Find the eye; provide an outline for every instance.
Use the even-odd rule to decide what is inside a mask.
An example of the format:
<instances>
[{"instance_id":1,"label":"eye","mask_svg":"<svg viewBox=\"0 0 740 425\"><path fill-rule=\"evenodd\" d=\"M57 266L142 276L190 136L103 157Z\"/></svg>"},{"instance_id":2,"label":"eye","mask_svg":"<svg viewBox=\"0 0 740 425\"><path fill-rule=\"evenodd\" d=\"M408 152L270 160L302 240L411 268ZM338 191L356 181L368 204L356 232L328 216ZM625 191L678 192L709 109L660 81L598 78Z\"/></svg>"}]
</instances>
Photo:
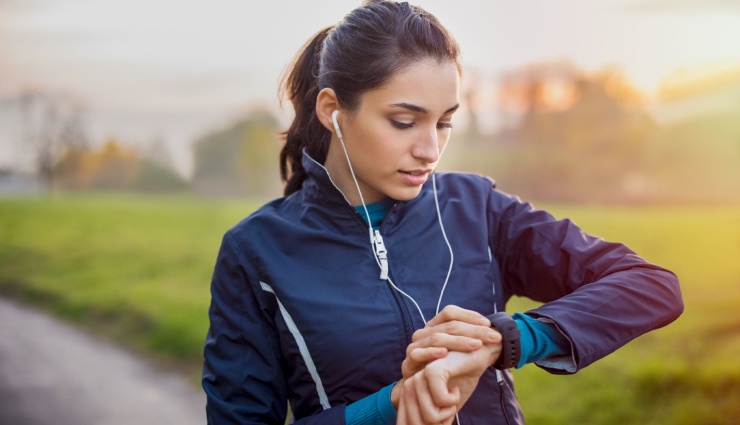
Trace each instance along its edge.
<instances>
[{"instance_id":1,"label":"eye","mask_svg":"<svg viewBox=\"0 0 740 425\"><path fill-rule=\"evenodd\" d=\"M400 129L407 129L413 127L414 124L413 123L409 123L401 122L393 120L390 120L391 123L395 128Z\"/></svg>"},{"instance_id":2,"label":"eye","mask_svg":"<svg viewBox=\"0 0 740 425\"><path fill-rule=\"evenodd\" d=\"M437 128L440 129L452 129L453 127L452 123L448 122L441 122L437 124Z\"/></svg>"}]
</instances>

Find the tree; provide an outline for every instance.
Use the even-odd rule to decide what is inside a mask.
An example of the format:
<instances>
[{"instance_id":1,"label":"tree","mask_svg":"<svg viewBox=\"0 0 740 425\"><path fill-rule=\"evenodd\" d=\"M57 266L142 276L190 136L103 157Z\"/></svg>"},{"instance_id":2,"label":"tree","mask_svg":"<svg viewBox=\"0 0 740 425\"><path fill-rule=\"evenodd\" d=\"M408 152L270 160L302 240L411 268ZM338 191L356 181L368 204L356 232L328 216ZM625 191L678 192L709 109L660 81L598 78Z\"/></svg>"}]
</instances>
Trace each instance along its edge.
<instances>
[{"instance_id":1,"label":"tree","mask_svg":"<svg viewBox=\"0 0 740 425\"><path fill-rule=\"evenodd\" d=\"M498 151L499 156L506 156L507 160L498 162L494 174L500 182L507 182L509 190L539 199L610 201L628 199L636 185L626 183L644 180L647 145L657 131L657 126L644 108L642 95L631 85L618 68L608 68L598 72L588 73L566 62L546 62L526 66L509 72L501 79L500 106L508 118L508 126L494 138L507 151Z\"/></svg>"},{"instance_id":2,"label":"tree","mask_svg":"<svg viewBox=\"0 0 740 425\"><path fill-rule=\"evenodd\" d=\"M245 196L273 196L280 192L280 183L277 164L279 149L277 134L277 120L267 112L257 111L226 129L214 132L200 139L194 143L195 168L193 178L193 185L198 193L210 196L240 197Z\"/></svg>"},{"instance_id":3,"label":"tree","mask_svg":"<svg viewBox=\"0 0 740 425\"><path fill-rule=\"evenodd\" d=\"M67 149L83 149L88 145L88 140L83 123L84 111L80 103L67 96L32 90L24 90L20 96L20 100L22 127L22 142L33 149L35 154L36 170L44 185L50 190L54 190L56 177L55 172L58 162Z\"/></svg>"},{"instance_id":4,"label":"tree","mask_svg":"<svg viewBox=\"0 0 740 425\"><path fill-rule=\"evenodd\" d=\"M139 166L139 172L133 187L135 190L151 192L159 192L182 191L189 189L189 184L179 175L175 169L171 156L162 139L156 138L151 144L144 157L142 157Z\"/></svg>"},{"instance_id":5,"label":"tree","mask_svg":"<svg viewBox=\"0 0 740 425\"><path fill-rule=\"evenodd\" d=\"M103 188L122 189L129 188L133 185L137 178L140 170L140 156L135 150L125 148L116 140L111 137L105 144L101 150L92 155L93 164L91 168L93 172L91 177L90 187Z\"/></svg>"},{"instance_id":6,"label":"tree","mask_svg":"<svg viewBox=\"0 0 740 425\"><path fill-rule=\"evenodd\" d=\"M162 161L163 156L147 157L142 157L137 150L125 147L120 141L110 138L100 149L96 150L74 146L67 148L61 158L57 163L54 173L59 188L79 190L94 189L107 189L149 191L182 191L188 188L187 182ZM153 151L157 153L156 146Z\"/></svg>"}]
</instances>

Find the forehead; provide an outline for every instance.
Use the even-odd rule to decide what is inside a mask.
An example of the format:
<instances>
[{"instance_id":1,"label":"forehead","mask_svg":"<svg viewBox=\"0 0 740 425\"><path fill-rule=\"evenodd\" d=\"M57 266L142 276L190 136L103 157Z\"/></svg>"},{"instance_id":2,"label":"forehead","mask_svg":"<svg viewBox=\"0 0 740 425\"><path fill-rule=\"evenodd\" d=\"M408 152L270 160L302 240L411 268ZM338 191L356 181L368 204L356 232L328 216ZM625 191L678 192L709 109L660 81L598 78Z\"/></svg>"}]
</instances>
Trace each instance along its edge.
<instances>
[{"instance_id":1,"label":"forehead","mask_svg":"<svg viewBox=\"0 0 740 425\"><path fill-rule=\"evenodd\" d=\"M456 64L451 61L440 62L434 59L429 59L415 62L394 75L381 87L364 93L361 97L361 108L378 108L399 103L408 103L422 107L433 113L443 113L453 106L459 103L460 76Z\"/></svg>"}]
</instances>

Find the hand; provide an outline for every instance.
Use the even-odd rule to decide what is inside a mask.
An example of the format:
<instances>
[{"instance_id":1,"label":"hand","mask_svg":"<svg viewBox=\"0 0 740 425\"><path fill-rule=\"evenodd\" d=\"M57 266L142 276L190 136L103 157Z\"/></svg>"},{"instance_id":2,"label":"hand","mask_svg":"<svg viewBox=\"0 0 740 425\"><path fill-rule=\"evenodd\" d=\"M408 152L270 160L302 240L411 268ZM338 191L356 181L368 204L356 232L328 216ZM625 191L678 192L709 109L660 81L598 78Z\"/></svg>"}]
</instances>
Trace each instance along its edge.
<instances>
[{"instance_id":1,"label":"hand","mask_svg":"<svg viewBox=\"0 0 740 425\"><path fill-rule=\"evenodd\" d=\"M426 324L425 328L416 331L412 338L412 342L407 348L407 354L402 366L403 379L408 378L421 370L432 361L445 357L450 351L470 352L480 349L484 343L500 344L501 340L500 334L492 330L490 321L484 316L476 312L451 305L446 307ZM401 392L403 391L402 379L392 390L391 399L394 406L398 410Z\"/></svg>"},{"instance_id":2,"label":"hand","mask_svg":"<svg viewBox=\"0 0 740 425\"><path fill-rule=\"evenodd\" d=\"M418 373L419 379L423 378L427 385L418 385L417 390L428 388L432 401L439 406L445 406L456 401L458 409L464 405L473 393L481 376L498 358L501 352L502 345L500 342L496 344L486 344L483 349L468 353L456 352L451 352L444 358L432 362L422 371Z\"/></svg>"},{"instance_id":3,"label":"hand","mask_svg":"<svg viewBox=\"0 0 740 425\"><path fill-rule=\"evenodd\" d=\"M451 352L445 357L431 362L421 371L397 384L404 386L399 403L397 424L450 424L454 419L456 414L468 400L477 386L480 377L487 368L494 363L500 354L501 344L487 344L484 349L468 352Z\"/></svg>"},{"instance_id":4,"label":"hand","mask_svg":"<svg viewBox=\"0 0 740 425\"><path fill-rule=\"evenodd\" d=\"M421 385L425 384L425 379L419 379L421 373L396 384L404 387L401 393L401 398L397 412L396 425L450 425L454 421L457 410L456 403L440 408L435 403L430 403L428 397L423 401L419 399L416 389L417 385ZM429 391L423 391L419 394L429 394Z\"/></svg>"},{"instance_id":5,"label":"hand","mask_svg":"<svg viewBox=\"0 0 740 425\"><path fill-rule=\"evenodd\" d=\"M450 351L470 352L481 348L484 343L500 343L501 339L500 334L492 329L490 321L484 316L474 311L461 308L453 305L448 305L427 323L424 328L416 331L412 337L412 342L407 348L407 355L402 365L402 373L404 377L409 377L422 369L429 362L445 356Z\"/></svg>"}]
</instances>

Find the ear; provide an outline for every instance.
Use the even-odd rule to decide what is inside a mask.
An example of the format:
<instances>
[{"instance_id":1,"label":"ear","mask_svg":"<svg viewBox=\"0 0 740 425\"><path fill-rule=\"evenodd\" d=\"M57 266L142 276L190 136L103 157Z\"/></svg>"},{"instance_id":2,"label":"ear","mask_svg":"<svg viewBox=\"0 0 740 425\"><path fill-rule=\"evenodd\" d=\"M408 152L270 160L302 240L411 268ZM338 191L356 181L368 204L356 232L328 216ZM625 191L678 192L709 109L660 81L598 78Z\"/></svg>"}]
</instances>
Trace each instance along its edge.
<instances>
[{"instance_id":1,"label":"ear","mask_svg":"<svg viewBox=\"0 0 740 425\"><path fill-rule=\"evenodd\" d=\"M324 88L318 93L316 101L316 109L317 117L324 127L332 133L336 133L331 119L332 113L336 110L341 110L337 97L333 89L329 88Z\"/></svg>"}]
</instances>

